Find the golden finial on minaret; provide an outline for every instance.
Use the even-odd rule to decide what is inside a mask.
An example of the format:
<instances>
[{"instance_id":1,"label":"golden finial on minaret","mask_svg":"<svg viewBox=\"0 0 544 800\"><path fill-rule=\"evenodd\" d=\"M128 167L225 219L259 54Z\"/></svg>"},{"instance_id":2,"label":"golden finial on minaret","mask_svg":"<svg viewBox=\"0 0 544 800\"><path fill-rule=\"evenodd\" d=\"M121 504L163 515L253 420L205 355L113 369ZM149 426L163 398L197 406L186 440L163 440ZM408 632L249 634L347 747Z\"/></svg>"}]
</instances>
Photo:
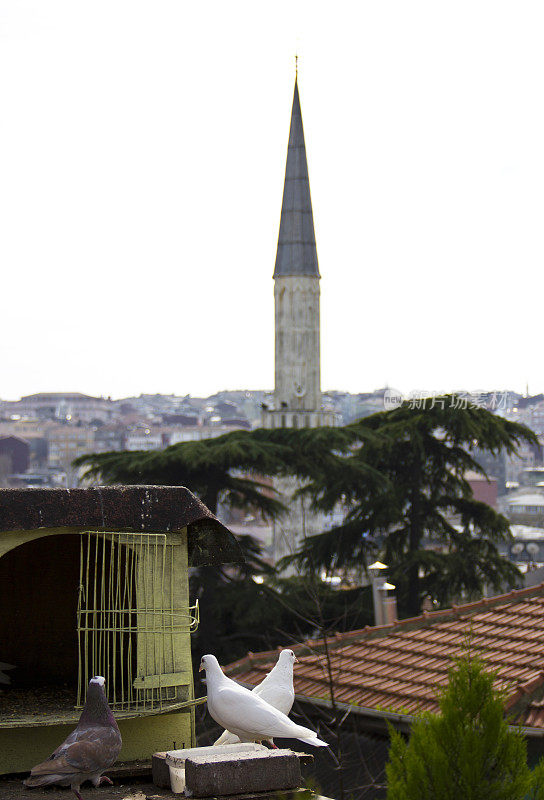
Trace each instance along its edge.
<instances>
[{"instance_id":1,"label":"golden finial on minaret","mask_svg":"<svg viewBox=\"0 0 544 800\"><path fill-rule=\"evenodd\" d=\"M295 75L297 81L298 79L298 53L296 53L295 56Z\"/></svg>"}]
</instances>

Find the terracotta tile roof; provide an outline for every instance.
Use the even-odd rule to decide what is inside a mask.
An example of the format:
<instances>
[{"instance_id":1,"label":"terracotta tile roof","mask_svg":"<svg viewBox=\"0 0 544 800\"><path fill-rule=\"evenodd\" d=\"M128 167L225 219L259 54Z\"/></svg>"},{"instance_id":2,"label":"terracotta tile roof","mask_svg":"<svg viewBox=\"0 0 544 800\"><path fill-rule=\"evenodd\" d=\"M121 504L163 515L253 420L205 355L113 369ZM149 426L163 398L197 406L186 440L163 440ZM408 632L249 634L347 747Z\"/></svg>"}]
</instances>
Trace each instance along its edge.
<instances>
[{"instance_id":1,"label":"terracotta tile roof","mask_svg":"<svg viewBox=\"0 0 544 800\"><path fill-rule=\"evenodd\" d=\"M453 660L461 654L470 634L472 651L483 659L496 674L496 687L505 691L507 715L516 723L531 728L544 729L544 583L536 586L446 610L428 613L389 625L333 635L328 641L336 700L363 714L378 711L404 715L438 710L436 693L446 682ZM299 700L319 703L329 702L330 696L323 639L293 646L300 663L295 667L295 690ZM240 682L252 686L260 682L276 661L277 651L251 654L226 668L225 672Z\"/></svg>"}]
</instances>

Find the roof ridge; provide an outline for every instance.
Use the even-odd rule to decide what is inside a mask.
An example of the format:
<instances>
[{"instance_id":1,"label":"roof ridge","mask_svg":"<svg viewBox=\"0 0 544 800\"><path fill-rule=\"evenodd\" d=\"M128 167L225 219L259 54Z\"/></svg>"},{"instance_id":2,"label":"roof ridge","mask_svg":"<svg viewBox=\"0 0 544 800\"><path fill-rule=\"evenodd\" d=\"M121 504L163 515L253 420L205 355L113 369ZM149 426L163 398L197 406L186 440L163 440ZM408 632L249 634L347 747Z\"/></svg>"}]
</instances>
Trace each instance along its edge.
<instances>
[{"instance_id":1,"label":"roof ridge","mask_svg":"<svg viewBox=\"0 0 544 800\"><path fill-rule=\"evenodd\" d=\"M399 635L408 631L427 627L437 621L461 618L465 616L473 616L478 610L492 609L503 604L518 602L531 597L544 595L544 582L533 586L520 589L514 589L507 593L463 604L452 604L451 608L429 612L425 611L420 615L400 620L381 626L366 626L361 629L331 634L326 636L328 649L333 651L351 642L355 643L363 640L376 639L391 635ZM259 665L276 655L277 650L269 650L256 654L248 652L246 656L228 665L229 673L241 670L247 663ZM325 649L325 638L319 639L310 639L290 646L297 655L306 653L319 652Z\"/></svg>"},{"instance_id":2,"label":"roof ridge","mask_svg":"<svg viewBox=\"0 0 544 800\"><path fill-rule=\"evenodd\" d=\"M430 612L424 611L419 615L401 620L396 620L392 623L380 626L366 626L362 629L341 634L342 643L351 638L359 638L362 633L370 634L374 632L394 633L403 632L398 629L409 629L413 626L420 627L417 623L429 625L436 621L461 618L467 614L471 616L478 610L487 608L491 609L506 603L514 601L520 601L528 597L542 595L544 591L544 582L534 586L518 589L514 589L507 593L491 597L485 597L480 600L458 605L453 603L451 608L443 609Z\"/></svg>"}]
</instances>

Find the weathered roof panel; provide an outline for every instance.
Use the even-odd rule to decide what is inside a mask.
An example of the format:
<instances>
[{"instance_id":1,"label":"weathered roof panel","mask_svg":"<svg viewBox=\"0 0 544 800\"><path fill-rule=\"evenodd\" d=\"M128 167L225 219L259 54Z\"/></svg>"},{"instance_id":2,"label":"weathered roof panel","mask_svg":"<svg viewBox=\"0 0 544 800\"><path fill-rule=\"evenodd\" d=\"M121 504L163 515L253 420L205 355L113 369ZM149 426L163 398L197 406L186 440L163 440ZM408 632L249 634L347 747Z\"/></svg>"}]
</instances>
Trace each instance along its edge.
<instances>
[{"instance_id":1,"label":"weathered roof panel","mask_svg":"<svg viewBox=\"0 0 544 800\"><path fill-rule=\"evenodd\" d=\"M189 559L191 566L243 561L242 554L235 537L209 510L206 506L185 487L175 486L116 486L63 489L48 488L0 489L0 534L5 531L47 529L147 532L174 532L188 527Z\"/></svg>"}]
</instances>

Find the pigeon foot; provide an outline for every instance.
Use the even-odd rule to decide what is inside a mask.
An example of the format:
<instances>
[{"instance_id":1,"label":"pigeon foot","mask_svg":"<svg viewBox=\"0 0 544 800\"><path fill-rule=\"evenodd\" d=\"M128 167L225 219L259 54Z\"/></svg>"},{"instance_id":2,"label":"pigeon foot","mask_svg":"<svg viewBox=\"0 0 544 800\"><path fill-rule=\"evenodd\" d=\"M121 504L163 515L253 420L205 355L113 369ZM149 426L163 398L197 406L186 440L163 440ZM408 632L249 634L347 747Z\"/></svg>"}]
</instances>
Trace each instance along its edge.
<instances>
[{"instance_id":1,"label":"pigeon foot","mask_svg":"<svg viewBox=\"0 0 544 800\"><path fill-rule=\"evenodd\" d=\"M73 791L77 799L78 800L83 800L83 799L79 792L75 789L71 790Z\"/></svg>"},{"instance_id":2,"label":"pigeon foot","mask_svg":"<svg viewBox=\"0 0 544 800\"><path fill-rule=\"evenodd\" d=\"M113 786L113 782L109 777L105 776L101 776L98 783L98 787L104 783Z\"/></svg>"}]
</instances>

